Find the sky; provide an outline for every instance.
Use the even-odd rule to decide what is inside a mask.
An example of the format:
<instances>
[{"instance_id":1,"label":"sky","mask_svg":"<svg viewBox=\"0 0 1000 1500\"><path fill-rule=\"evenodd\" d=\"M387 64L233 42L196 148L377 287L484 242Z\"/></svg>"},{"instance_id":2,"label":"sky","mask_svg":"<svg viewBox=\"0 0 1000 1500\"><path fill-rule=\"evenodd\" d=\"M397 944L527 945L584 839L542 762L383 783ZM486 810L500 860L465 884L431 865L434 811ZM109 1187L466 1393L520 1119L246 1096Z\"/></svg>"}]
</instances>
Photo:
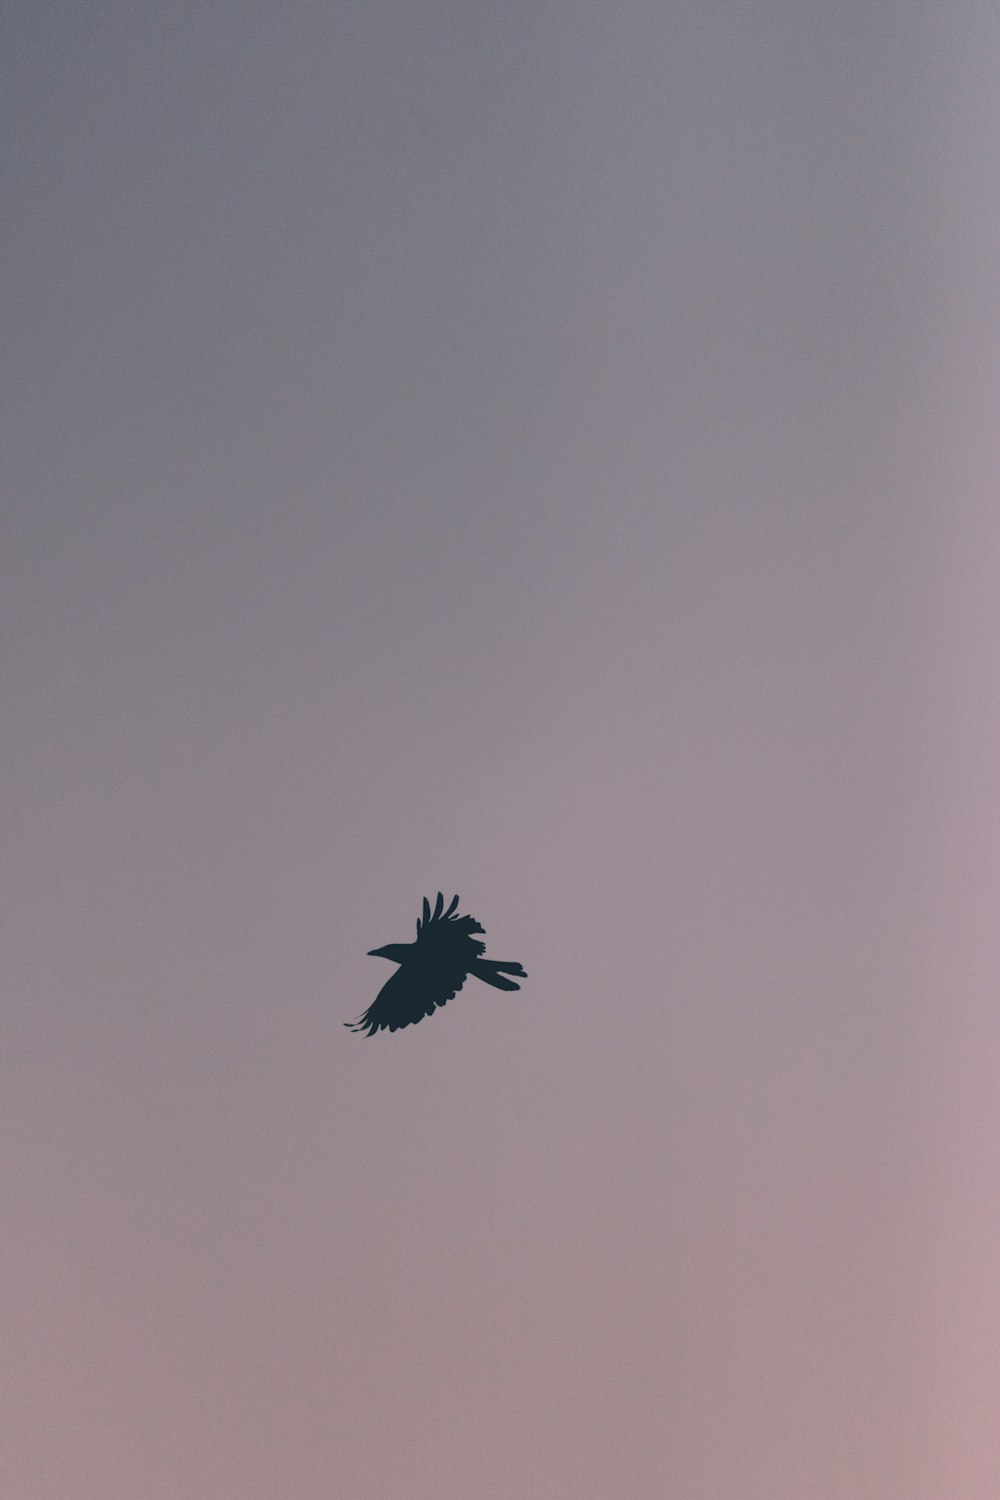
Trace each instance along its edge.
<instances>
[{"instance_id":1,"label":"sky","mask_svg":"<svg viewBox=\"0 0 1000 1500\"><path fill-rule=\"evenodd\" d=\"M1000 742L997 471L1000 13L992 3L531 0L221 0L217 3L13 0L2 19L2 852L0 1490L16 1500L994 1500L1000 1484L1000 1104ZM368 949L412 938L421 900L441 890L484 923L489 954L527 967L517 995L475 984L419 1027L366 1039L346 1031L390 973Z\"/></svg>"}]
</instances>

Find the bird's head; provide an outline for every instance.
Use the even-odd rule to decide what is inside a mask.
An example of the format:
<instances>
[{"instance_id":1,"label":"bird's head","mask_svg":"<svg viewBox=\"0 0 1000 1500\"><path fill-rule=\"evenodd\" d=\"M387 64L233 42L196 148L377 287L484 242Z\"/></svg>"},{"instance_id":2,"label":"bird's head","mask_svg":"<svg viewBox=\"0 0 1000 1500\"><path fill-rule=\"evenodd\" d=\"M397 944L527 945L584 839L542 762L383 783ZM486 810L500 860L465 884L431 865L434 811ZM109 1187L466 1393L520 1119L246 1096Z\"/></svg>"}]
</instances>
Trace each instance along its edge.
<instances>
[{"instance_id":1,"label":"bird's head","mask_svg":"<svg viewBox=\"0 0 1000 1500\"><path fill-rule=\"evenodd\" d=\"M376 956L385 958L398 964L403 963L409 952L414 945L398 943L387 945L378 949L369 951L368 956Z\"/></svg>"}]
</instances>

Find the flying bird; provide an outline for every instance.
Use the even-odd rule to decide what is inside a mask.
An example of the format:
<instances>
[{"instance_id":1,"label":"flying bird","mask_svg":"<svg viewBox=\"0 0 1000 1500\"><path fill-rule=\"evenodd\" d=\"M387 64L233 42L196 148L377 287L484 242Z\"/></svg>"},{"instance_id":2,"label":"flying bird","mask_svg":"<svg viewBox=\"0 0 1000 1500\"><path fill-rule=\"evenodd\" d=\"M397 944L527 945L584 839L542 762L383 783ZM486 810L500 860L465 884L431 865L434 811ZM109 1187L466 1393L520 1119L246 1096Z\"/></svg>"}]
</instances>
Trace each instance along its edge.
<instances>
[{"instance_id":1,"label":"flying bird","mask_svg":"<svg viewBox=\"0 0 1000 1500\"><path fill-rule=\"evenodd\" d=\"M520 963L484 959L485 945L471 935L485 930L472 916L457 914L458 898L456 894L445 911L443 894L438 892L433 914L426 896L423 900L423 917L416 922L417 939L412 943L390 944L370 952L368 956L383 957L399 965L367 1011L357 1021L344 1023L349 1029L371 1035L384 1028L393 1031L418 1022L456 996L469 974L498 989L516 992L521 986L506 976L528 977Z\"/></svg>"}]
</instances>

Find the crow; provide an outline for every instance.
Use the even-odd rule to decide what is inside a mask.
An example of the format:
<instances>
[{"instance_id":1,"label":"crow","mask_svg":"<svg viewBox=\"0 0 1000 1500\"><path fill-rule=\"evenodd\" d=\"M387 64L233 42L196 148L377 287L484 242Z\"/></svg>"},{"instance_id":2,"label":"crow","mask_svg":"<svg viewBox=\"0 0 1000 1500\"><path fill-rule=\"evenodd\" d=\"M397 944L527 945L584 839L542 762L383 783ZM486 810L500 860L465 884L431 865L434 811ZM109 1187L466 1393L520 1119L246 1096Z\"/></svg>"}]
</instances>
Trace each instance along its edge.
<instances>
[{"instance_id":1,"label":"crow","mask_svg":"<svg viewBox=\"0 0 1000 1500\"><path fill-rule=\"evenodd\" d=\"M416 922L417 940L413 943L390 944L370 952L368 956L381 956L400 965L365 1013L357 1021L342 1023L350 1029L370 1036L380 1029L396 1030L420 1021L457 994L470 974L498 989L516 992L521 986L504 975L528 976L520 963L484 959L485 944L470 936L485 930L473 917L457 915L459 898L456 894L445 912L443 894L438 892L433 914L426 896L423 900L423 917Z\"/></svg>"}]
</instances>

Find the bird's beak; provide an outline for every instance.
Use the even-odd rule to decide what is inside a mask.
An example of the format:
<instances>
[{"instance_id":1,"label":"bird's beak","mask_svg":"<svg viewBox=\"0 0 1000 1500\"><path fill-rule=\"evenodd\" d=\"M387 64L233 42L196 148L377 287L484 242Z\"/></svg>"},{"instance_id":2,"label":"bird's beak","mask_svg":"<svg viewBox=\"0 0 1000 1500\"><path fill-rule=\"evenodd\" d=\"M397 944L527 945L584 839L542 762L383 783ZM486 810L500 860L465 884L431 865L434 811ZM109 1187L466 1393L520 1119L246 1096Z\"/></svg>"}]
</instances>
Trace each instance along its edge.
<instances>
[{"instance_id":1,"label":"bird's beak","mask_svg":"<svg viewBox=\"0 0 1000 1500\"><path fill-rule=\"evenodd\" d=\"M383 952L380 948L379 950L370 950L366 956L384 956Z\"/></svg>"}]
</instances>

